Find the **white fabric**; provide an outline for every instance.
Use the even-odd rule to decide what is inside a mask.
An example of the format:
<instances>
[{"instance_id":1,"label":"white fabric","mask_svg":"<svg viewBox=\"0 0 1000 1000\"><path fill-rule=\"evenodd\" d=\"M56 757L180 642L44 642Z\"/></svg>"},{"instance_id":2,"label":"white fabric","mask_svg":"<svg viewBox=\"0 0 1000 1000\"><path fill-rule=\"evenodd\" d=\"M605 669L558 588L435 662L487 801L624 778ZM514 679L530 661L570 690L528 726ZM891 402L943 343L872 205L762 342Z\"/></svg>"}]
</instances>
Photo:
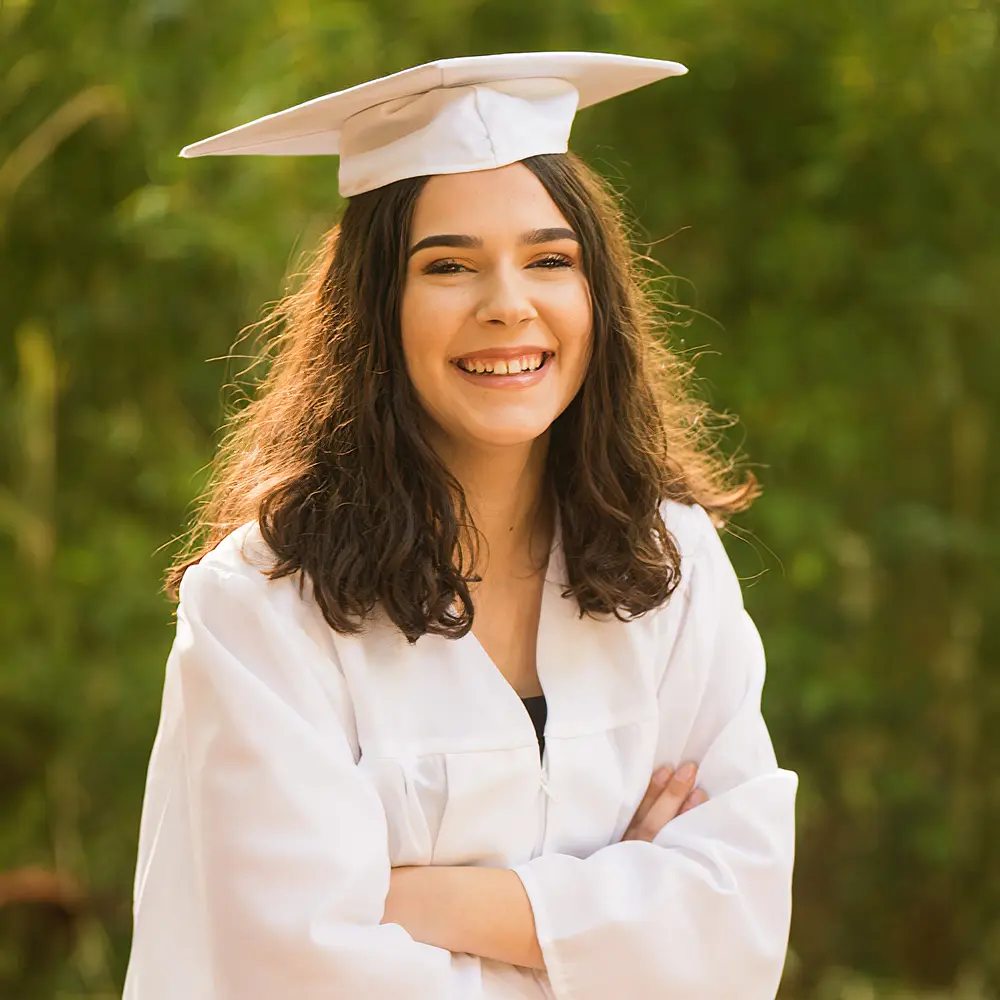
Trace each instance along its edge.
<instances>
[{"instance_id":1,"label":"white fabric","mask_svg":"<svg viewBox=\"0 0 1000 1000\"><path fill-rule=\"evenodd\" d=\"M267 552L254 524L233 533L185 575L144 802L135 888L135 929L124 1000L357 1000L609 1000L772 1000L780 978L789 931L796 774L778 768L759 706L765 668L762 647L719 537L702 508L667 502L663 511L682 551L682 585L665 607L629 623L579 618L575 604L559 595L565 569L557 539L550 561L538 635L538 674L548 702L544 762L525 706L471 633L458 641L425 635L413 647L384 620L356 638L336 635L292 579L271 581L240 557L266 561ZM391 866L416 864L505 866L518 872L532 904L547 973L423 945L396 924L381 925ZM669 823L653 843L619 842L656 765L695 758L710 801Z\"/></svg>"},{"instance_id":2,"label":"white fabric","mask_svg":"<svg viewBox=\"0 0 1000 1000\"><path fill-rule=\"evenodd\" d=\"M579 93L563 80L519 80L500 84L441 89L375 106L346 120L341 133L340 190L345 197L383 185L389 169L394 180L410 177L463 172L505 166L541 152L566 152Z\"/></svg>"},{"instance_id":3,"label":"white fabric","mask_svg":"<svg viewBox=\"0 0 1000 1000\"><path fill-rule=\"evenodd\" d=\"M576 110L688 70L680 63L605 53L573 52L530 52L444 59L418 66L299 104L182 148L180 156L227 155L340 155L339 192L346 198L407 177L490 169L535 155L565 152Z\"/></svg>"}]
</instances>

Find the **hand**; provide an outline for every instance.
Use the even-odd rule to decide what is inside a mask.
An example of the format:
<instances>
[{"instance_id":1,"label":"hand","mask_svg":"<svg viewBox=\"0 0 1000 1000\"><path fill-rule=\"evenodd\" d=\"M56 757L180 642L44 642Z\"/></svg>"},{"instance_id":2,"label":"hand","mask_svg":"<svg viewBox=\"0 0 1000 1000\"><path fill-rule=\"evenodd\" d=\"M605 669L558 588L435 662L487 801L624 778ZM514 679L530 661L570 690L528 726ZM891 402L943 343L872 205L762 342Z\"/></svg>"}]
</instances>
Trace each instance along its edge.
<instances>
[{"instance_id":1,"label":"hand","mask_svg":"<svg viewBox=\"0 0 1000 1000\"><path fill-rule=\"evenodd\" d=\"M688 762L675 772L670 767L662 767L656 771L621 841L640 840L651 842L664 826L675 817L708 800L708 795L700 788L692 788L698 768L693 762Z\"/></svg>"}]
</instances>

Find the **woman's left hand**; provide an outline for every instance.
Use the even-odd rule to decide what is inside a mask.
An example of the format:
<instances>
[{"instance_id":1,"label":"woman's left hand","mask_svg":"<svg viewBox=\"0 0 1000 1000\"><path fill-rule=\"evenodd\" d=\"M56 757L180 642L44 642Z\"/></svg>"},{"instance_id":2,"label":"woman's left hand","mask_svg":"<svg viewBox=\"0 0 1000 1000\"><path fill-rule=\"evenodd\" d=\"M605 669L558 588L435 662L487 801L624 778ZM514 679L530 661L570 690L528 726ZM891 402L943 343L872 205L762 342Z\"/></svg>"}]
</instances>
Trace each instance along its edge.
<instances>
[{"instance_id":1,"label":"woman's left hand","mask_svg":"<svg viewBox=\"0 0 1000 1000\"><path fill-rule=\"evenodd\" d=\"M708 800L708 795L700 788L692 788L697 770L696 764L692 761L675 773L671 768L663 766L654 773L646 792L621 841L638 840L652 842L664 826L673 819Z\"/></svg>"}]
</instances>

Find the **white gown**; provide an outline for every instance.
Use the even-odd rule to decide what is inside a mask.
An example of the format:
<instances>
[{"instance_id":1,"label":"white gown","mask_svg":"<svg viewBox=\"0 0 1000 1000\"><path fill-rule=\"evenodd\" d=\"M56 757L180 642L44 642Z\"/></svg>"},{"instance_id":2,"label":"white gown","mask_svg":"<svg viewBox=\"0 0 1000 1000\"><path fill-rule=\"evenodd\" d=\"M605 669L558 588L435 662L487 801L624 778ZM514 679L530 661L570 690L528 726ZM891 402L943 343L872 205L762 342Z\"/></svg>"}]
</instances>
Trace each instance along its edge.
<instances>
[{"instance_id":1,"label":"white gown","mask_svg":"<svg viewBox=\"0 0 1000 1000\"><path fill-rule=\"evenodd\" d=\"M667 501L662 510L682 552L682 582L668 604L630 623L580 618L576 604L559 593L565 570L557 535L545 583L537 647L537 670L548 705L543 761L526 707L471 633L456 641L427 634L412 646L385 620L360 637L338 636L292 577L272 582L239 555L265 560L268 552L254 523L237 530L185 574L143 807L134 900L134 934L124 1000L726 1000L772 1000L781 978L790 922L797 775L779 768L760 709L765 656L725 550L704 509ZM517 871L531 902L547 973L416 943L400 924L381 924L391 865L503 866ZM619 842L657 765L700 761L699 782L711 799L665 826L653 842Z\"/></svg>"}]
</instances>

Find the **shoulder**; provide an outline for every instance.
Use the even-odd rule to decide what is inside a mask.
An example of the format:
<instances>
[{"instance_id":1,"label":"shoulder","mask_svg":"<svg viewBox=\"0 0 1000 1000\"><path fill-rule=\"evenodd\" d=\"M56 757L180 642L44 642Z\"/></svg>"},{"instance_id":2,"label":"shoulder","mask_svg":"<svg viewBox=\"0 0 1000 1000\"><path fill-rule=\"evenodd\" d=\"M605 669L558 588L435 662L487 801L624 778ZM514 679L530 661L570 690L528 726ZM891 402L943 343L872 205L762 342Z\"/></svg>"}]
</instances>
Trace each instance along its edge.
<instances>
[{"instance_id":1,"label":"shoulder","mask_svg":"<svg viewBox=\"0 0 1000 1000\"><path fill-rule=\"evenodd\" d=\"M299 573L273 579L267 574L277 560L254 521L236 528L183 574L177 611L177 633L168 664L168 673L180 678L187 710L230 712L235 708L248 720L256 720L282 703L318 728L328 725L323 719L330 705L337 707L342 725L349 723L349 702L333 637L309 589L299 586Z\"/></svg>"},{"instance_id":2,"label":"shoulder","mask_svg":"<svg viewBox=\"0 0 1000 1000\"><path fill-rule=\"evenodd\" d=\"M268 569L274 565L274 555L264 541L256 522L248 522L228 534L185 571L179 587L179 613L201 613L224 608L267 603L275 588L267 575Z\"/></svg>"},{"instance_id":3,"label":"shoulder","mask_svg":"<svg viewBox=\"0 0 1000 1000\"><path fill-rule=\"evenodd\" d=\"M314 597L312 586L298 572L272 579L268 573L276 564L276 555L263 538L258 523L247 522L230 533L185 572L180 587L178 616L190 621L197 620L210 630L229 635L234 645L245 644L251 638L262 648L277 639L277 646L287 653L304 639L311 649L319 649L326 658L335 659L333 636Z\"/></svg>"},{"instance_id":4,"label":"shoulder","mask_svg":"<svg viewBox=\"0 0 1000 1000\"><path fill-rule=\"evenodd\" d=\"M261 610L265 606L286 621L298 624L313 632L318 613L311 587L301 584L301 574L295 573L274 579L268 573L277 563L276 555L263 538L258 522L252 520L231 532L185 572L180 588L180 604L190 606L194 604Z\"/></svg>"},{"instance_id":5,"label":"shoulder","mask_svg":"<svg viewBox=\"0 0 1000 1000\"><path fill-rule=\"evenodd\" d=\"M660 512L666 526L677 546L681 557L681 586L714 602L737 603L742 607L742 591L736 574L717 527L708 512L698 504L685 504L672 500L664 500L660 507Z\"/></svg>"},{"instance_id":6,"label":"shoulder","mask_svg":"<svg viewBox=\"0 0 1000 1000\"><path fill-rule=\"evenodd\" d=\"M719 542L718 531L706 510L697 503L687 504L667 498L660 505L659 510L668 531L673 538L683 561L689 561L701 553L706 547Z\"/></svg>"},{"instance_id":7,"label":"shoulder","mask_svg":"<svg viewBox=\"0 0 1000 1000\"><path fill-rule=\"evenodd\" d=\"M196 565L205 570L209 570L224 574L243 576L252 580L262 577L275 564L275 554L263 539L258 522L252 520L235 529L218 542L215 547L205 554Z\"/></svg>"}]
</instances>

